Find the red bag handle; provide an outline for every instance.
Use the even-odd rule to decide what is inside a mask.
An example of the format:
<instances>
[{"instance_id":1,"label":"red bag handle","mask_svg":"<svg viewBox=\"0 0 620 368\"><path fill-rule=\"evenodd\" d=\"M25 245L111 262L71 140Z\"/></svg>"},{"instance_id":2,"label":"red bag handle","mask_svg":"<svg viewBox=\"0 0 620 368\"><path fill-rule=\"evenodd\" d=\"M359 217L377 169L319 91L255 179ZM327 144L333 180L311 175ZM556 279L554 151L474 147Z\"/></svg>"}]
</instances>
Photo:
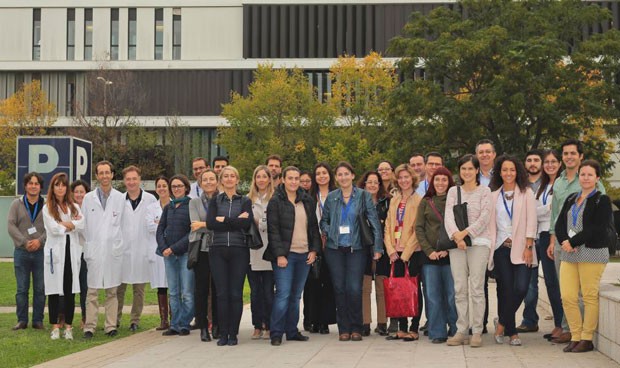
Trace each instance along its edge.
<instances>
[{"instance_id":1,"label":"red bag handle","mask_svg":"<svg viewBox=\"0 0 620 368\"><path fill-rule=\"evenodd\" d=\"M410 277L409 271L408 268L408 261L403 261L405 265L405 276L403 277ZM390 277L390 278L394 278L394 272L395 262L392 262L391 266Z\"/></svg>"}]
</instances>

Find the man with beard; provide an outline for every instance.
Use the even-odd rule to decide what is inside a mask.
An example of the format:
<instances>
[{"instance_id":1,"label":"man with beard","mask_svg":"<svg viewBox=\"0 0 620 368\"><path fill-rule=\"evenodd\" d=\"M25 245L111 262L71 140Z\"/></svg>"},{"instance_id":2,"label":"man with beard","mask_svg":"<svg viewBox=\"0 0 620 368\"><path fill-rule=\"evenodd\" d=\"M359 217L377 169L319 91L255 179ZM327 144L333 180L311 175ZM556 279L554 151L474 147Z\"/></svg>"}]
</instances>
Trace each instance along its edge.
<instances>
[{"instance_id":1,"label":"man with beard","mask_svg":"<svg viewBox=\"0 0 620 368\"><path fill-rule=\"evenodd\" d=\"M531 277L529 287L524 302L523 319L521 325L517 327L517 332L522 333L533 332L537 332L539 329L538 325L539 317L536 311L538 296L538 269L537 269L531 273ZM529 185L533 192L537 194L541 181L542 167L543 151L535 149L526 153L525 162L525 166L528 176Z\"/></svg>"}]
</instances>

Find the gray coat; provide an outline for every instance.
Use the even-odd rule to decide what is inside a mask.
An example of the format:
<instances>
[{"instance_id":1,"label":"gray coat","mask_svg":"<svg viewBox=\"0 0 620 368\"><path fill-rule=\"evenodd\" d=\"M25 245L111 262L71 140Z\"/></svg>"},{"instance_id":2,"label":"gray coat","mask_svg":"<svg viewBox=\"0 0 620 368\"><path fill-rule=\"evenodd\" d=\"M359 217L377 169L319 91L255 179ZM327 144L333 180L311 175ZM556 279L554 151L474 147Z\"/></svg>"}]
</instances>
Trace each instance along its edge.
<instances>
[{"instance_id":1,"label":"gray coat","mask_svg":"<svg viewBox=\"0 0 620 368\"><path fill-rule=\"evenodd\" d=\"M16 248L24 249L28 241L36 239L40 240L42 250L46 241L46 235L42 212L43 204L40 204L40 208L36 218L35 217L34 226L37 231L32 234L28 234L28 229L32 227L33 225L30 218L29 211L27 211L24 202L23 196L14 200L9 210L7 227L9 234L13 241Z\"/></svg>"},{"instance_id":2,"label":"gray coat","mask_svg":"<svg viewBox=\"0 0 620 368\"><path fill-rule=\"evenodd\" d=\"M189 213L191 222L197 221L201 221L206 222L207 212L203 203L203 197L206 194L202 193L200 197L196 198L192 198L189 203ZM202 238L201 246L200 247L200 251L204 252L208 252L209 248L212 244L213 238L213 231L208 229L207 227L203 227L195 231L192 231L189 236L189 241L190 243L199 239ZM208 198L207 203L209 202L210 198Z\"/></svg>"}]
</instances>

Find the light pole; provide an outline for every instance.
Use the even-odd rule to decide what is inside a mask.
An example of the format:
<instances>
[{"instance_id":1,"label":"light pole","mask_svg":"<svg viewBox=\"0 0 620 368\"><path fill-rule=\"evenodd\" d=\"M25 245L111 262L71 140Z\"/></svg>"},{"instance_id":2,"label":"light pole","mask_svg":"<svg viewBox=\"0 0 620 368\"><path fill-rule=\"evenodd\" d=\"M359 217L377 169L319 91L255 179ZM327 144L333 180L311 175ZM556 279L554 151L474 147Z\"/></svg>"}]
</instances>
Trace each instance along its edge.
<instances>
[{"instance_id":1,"label":"light pole","mask_svg":"<svg viewBox=\"0 0 620 368\"><path fill-rule=\"evenodd\" d=\"M113 84L113 82L108 80L100 76L96 78L104 84L104 92L103 101L104 105L103 118L103 145L104 159L107 159L107 119L108 115L107 104L107 86Z\"/></svg>"}]
</instances>

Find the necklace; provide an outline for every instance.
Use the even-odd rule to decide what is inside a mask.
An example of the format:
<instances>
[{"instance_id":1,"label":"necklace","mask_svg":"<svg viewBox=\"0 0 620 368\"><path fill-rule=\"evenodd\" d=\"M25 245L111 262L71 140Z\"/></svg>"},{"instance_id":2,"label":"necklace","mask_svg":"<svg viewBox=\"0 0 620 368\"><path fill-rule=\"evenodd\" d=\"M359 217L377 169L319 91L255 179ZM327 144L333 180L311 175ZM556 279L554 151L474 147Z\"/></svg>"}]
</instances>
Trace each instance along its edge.
<instances>
[{"instance_id":1,"label":"necklace","mask_svg":"<svg viewBox=\"0 0 620 368\"><path fill-rule=\"evenodd\" d=\"M507 193L505 193L504 196L506 200L512 200L514 197L514 192L513 192L509 194Z\"/></svg>"}]
</instances>

